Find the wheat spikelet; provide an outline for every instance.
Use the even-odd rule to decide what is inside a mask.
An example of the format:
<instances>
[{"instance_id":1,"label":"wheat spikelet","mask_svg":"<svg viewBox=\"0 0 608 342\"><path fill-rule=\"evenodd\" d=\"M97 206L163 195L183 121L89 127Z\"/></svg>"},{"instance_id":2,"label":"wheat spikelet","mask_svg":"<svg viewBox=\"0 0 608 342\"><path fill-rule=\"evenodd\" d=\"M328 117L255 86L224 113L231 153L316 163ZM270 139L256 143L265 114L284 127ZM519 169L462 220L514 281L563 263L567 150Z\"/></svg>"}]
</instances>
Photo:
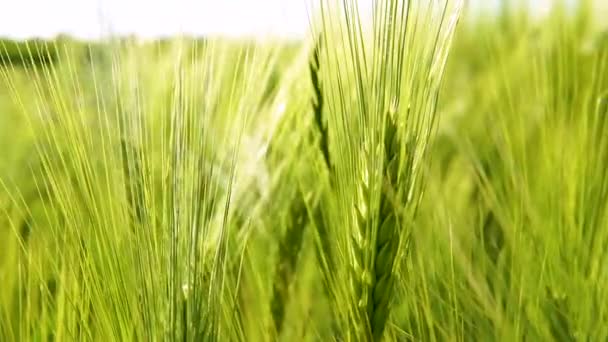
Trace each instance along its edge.
<instances>
[{"instance_id":1,"label":"wheat spikelet","mask_svg":"<svg viewBox=\"0 0 608 342\"><path fill-rule=\"evenodd\" d=\"M353 266L351 272L352 286L357 307L353 335L358 340L370 340L377 341L381 340L390 311L390 305L394 280L393 267L399 251L401 234L399 225L400 219L399 214L395 208L403 205L397 190L399 178L399 142L396 125L389 112L386 119L384 144L383 142L384 160L382 168L382 183L378 211L375 213L371 211L371 197L369 181L365 179L360 184L360 200L356 209L356 226L351 237L354 248L352 255Z\"/></svg>"}]
</instances>

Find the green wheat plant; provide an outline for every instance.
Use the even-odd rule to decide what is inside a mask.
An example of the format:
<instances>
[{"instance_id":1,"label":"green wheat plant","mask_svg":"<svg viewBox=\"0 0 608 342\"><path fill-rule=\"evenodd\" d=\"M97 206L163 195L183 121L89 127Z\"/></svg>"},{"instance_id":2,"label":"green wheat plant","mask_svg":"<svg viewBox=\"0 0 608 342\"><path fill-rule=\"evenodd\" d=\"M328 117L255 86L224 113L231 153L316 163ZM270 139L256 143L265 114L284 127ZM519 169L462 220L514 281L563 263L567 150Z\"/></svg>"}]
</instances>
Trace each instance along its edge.
<instances>
[{"instance_id":1,"label":"green wheat plant","mask_svg":"<svg viewBox=\"0 0 608 342\"><path fill-rule=\"evenodd\" d=\"M380 1L373 4L372 18L362 19L357 3L346 1L342 7L335 8L324 2L321 6L321 22L323 42L338 49L325 49L321 59L323 92L317 91L327 104L329 140L329 152L331 187L327 206L332 208L322 225L337 246L327 253L331 262L324 270L332 281L336 313L344 323L345 338L358 341L382 339L394 296L393 286L395 261L407 255L407 242L412 226L412 215L422 193L422 186L418 170L425 159L426 150L434 129L436 98L460 4L456 2L419 2Z\"/></svg>"},{"instance_id":2,"label":"green wheat plant","mask_svg":"<svg viewBox=\"0 0 608 342\"><path fill-rule=\"evenodd\" d=\"M29 293L17 297L27 302L13 306L18 316L37 315L7 330L10 340L38 338L31 332L45 334L56 339L148 339L189 340L214 339L241 334L229 308L221 309L234 295L226 287L237 278L228 271L239 255L238 249L228 251L227 242L238 242L246 232L231 224L233 213L231 205L247 191L250 175L236 170L240 141L247 126L249 115L262 113L265 100L250 82L268 82L277 50L234 47L229 44L212 42L202 47L178 41L163 52L146 47L116 46L110 60L109 78L100 79L95 65L82 65L78 50L63 45L65 64L46 66L31 73L37 110L27 120L41 122L41 138L37 148L42 164L42 176L53 200L46 207L47 215L58 220L47 224L58 245L39 248L52 255L49 267L31 261L31 255L43 252L24 250L23 266L31 270L33 291L37 282L46 283L38 269L51 269L49 277L61 289L56 293L46 293L44 298L57 309L51 310L39 308ZM16 103L25 103L24 93L13 91ZM48 323L46 330L36 331L37 321ZM235 69L216 66L220 60ZM145 64L138 62L142 55L147 57ZM8 84L12 85L12 79L5 75ZM31 113L22 106L26 116Z\"/></svg>"}]
</instances>

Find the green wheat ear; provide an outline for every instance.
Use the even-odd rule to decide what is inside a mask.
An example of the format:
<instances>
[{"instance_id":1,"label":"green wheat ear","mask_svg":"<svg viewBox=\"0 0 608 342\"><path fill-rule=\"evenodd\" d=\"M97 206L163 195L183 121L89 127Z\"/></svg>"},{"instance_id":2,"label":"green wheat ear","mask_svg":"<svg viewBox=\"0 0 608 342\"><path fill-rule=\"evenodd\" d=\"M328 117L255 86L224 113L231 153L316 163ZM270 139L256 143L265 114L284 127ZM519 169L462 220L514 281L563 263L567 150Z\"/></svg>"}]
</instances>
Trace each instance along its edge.
<instances>
[{"instance_id":1,"label":"green wheat ear","mask_svg":"<svg viewBox=\"0 0 608 342\"><path fill-rule=\"evenodd\" d=\"M384 182L380 200L380 222L376 239L376 253L374 265L375 269L375 283L372 295L372 302L368 310L373 310L370 316L373 330L374 340L380 340L382 336L388 317L390 301L394 282L393 265L398 254L400 231L398 224L397 213L395 209L395 204L401 202L396 198L398 177L399 160L399 140L397 134L397 128L393 118L389 116L386 121L384 148L385 153Z\"/></svg>"},{"instance_id":2,"label":"green wheat ear","mask_svg":"<svg viewBox=\"0 0 608 342\"><path fill-rule=\"evenodd\" d=\"M289 302L289 289L294 280L298 258L303 242L306 226L310 223L306 205L307 200L302 193L298 192L290 209L290 217L288 225L279 242L278 262L275 271L271 301L271 310L276 336L280 336L283 329L286 308ZM319 74L320 64L319 60L320 40L318 40L313 51L309 64L310 76L313 89L313 95L312 106L316 127L321 136L319 147L323 155L326 166L330 168L330 163L327 128L323 124L322 114L324 103ZM326 238L320 240L325 241L325 250L329 250L329 243ZM318 204L314 209L316 214L320 214L320 208ZM321 221L316 218L317 226L325 227Z\"/></svg>"},{"instance_id":3,"label":"green wheat ear","mask_svg":"<svg viewBox=\"0 0 608 342\"><path fill-rule=\"evenodd\" d=\"M404 204L398 191L400 144L393 113L388 112L386 119L383 145L384 155L384 162L382 166L382 186L380 194L380 204L378 214L378 220L374 220L369 200L372 196L370 188L366 181L362 180L360 184L361 200L355 210L357 218L355 228L351 237L354 248L351 275L357 309L357 324L353 333L358 339L378 341L382 339L389 315L395 277L393 271L393 267L398 256L402 228L398 222L402 222L401 214L396 209ZM375 233L375 237L368 234L370 227ZM408 157L406 163L412 160ZM410 169L407 164L405 170Z\"/></svg>"},{"instance_id":4,"label":"green wheat ear","mask_svg":"<svg viewBox=\"0 0 608 342\"><path fill-rule=\"evenodd\" d=\"M319 148L321 149L327 169L331 171L331 165L329 149L329 144L328 129L324 122L323 118L324 100L320 78L320 51L322 44L322 35L317 39L310 61L309 66L311 82L314 96L312 104L316 128L320 134Z\"/></svg>"},{"instance_id":5,"label":"green wheat ear","mask_svg":"<svg viewBox=\"0 0 608 342\"><path fill-rule=\"evenodd\" d=\"M318 147L322 153L324 164L329 172L330 182L332 177L331 173L332 165L329 149L329 132L323 116L324 104L325 103L320 75L320 54L323 41L322 36L318 36L309 63L310 80L313 90L312 106L316 131L313 135L318 137ZM326 226L323 220L323 214L321 209L321 205L317 203L314 208L314 221L320 236L321 250L319 256L321 258L328 258L331 251L331 246L328 240L328 233L326 230Z\"/></svg>"}]
</instances>

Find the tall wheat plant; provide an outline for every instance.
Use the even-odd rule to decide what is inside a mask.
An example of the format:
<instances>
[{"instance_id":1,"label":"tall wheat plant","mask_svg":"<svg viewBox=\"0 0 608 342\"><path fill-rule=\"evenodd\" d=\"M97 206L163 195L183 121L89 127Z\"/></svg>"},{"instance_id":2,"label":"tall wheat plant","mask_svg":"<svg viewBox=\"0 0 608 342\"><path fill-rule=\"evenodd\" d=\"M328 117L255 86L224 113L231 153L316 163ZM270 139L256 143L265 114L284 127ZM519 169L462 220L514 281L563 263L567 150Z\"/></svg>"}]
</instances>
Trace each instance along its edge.
<instances>
[{"instance_id":1,"label":"tall wheat plant","mask_svg":"<svg viewBox=\"0 0 608 342\"><path fill-rule=\"evenodd\" d=\"M416 229L414 221L416 208L424 189L424 182L420 172L421 164L428 162L427 152L437 120L435 108L448 52L461 6L461 1L402 1L387 0L373 2L371 11L365 11L357 1L344 1L337 5L326 1L322 2L317 27L323 40L319 61L321 74L314 77L320 85L315 87L326 105L324 110L329 138L321 141L329 141L330 186L324 199L324 219L319 240L329 239L333 244L320 242L325 256L322 261L333 299L336 316L341 322L345 339L356 341L380 341L385 334L395 294L396 264L407 257L409 236L412 229Z\"/></svg>"}]
</instances>

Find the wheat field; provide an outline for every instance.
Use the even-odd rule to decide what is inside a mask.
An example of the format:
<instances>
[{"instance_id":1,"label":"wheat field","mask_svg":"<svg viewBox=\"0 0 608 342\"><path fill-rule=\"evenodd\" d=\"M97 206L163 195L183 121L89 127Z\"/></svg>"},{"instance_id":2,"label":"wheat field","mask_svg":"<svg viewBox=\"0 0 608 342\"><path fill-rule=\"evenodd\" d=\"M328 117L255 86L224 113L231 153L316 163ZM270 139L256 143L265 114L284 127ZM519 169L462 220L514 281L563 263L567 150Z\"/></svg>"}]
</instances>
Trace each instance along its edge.
<instances>
[{"instance_id":1,"label":"wheat field","mask_svg":"<svg viewBox=\"0 0 608 342\"><path fill-rule=\"evenodd\" d=\"M305 39L296 41L180 37L143 43L125 37L84 43L64 37L54 41L0 42L0 341L607 341L608 333L608 30L594 1L556 2L546 15L536 16L523 1L484 12L461 0L377 0L368 19L359 11L356 0L324 1L310 13L311 30Z\"/></svg>"}]
</instances>

